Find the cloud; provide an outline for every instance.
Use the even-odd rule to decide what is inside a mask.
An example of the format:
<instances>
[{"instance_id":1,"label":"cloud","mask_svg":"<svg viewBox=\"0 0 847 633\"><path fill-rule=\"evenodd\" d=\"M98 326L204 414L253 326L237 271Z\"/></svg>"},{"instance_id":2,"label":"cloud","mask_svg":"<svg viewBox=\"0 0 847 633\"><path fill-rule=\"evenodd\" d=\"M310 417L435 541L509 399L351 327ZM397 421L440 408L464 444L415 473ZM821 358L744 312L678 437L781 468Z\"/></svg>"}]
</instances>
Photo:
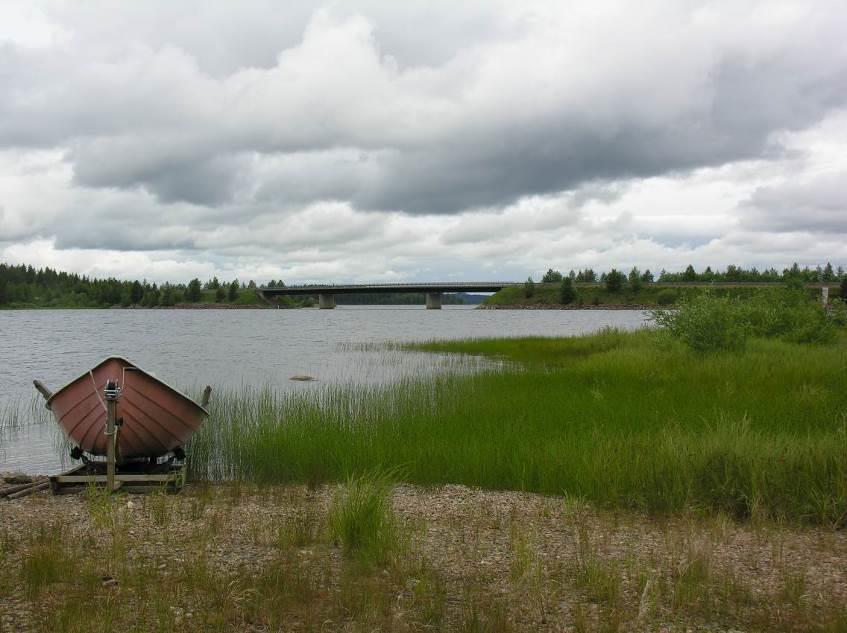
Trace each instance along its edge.
<instances>
[{"instance_id":1,"label":"cloud","mask_svg":"<svg viewBox=\"0 0 847 633\"><path fill-rule=\"evenodd\" d=\"M773 232L796 232L825 233L843 235L847 234L847 192L844 185L847 180L847 170L827 173L816 174L805 182L786 182L757 189L745 207L744 227Z\"/></svg>"},{"instance_id":2,"label":"cloud","mask_svg":"<svg viewBox=\"0 0 847 633\"><path fill-rule=\"evenodd\" d=\"M165 28L173 41L152 33L151 16L171 15L162 5L130 10L124 21L144 15L134 37L91 45L78 36L90 33L94 16L85 12L59 27L77 35L47 50L2 49L0 63L7 97L0 102L0 142L12 146L67 147L77 183L86 187L144 188L163 202L182 201L212 206L229 204L244 194L244 182L252 182L261 199L287 205L331 198L349 200L357 209L398 211L413 214L448 213L509 204L523 197L576 189L588 183L658 175L779 153L773 133L810 126L847 101L847 51L841 43L847 17L834 3L818 2L784 16L770 17L765 3L703 5L656 1L622 19L626 6L611 4L598 9L530 3L524 11L500 11L494 19L471 11L466 47L456 46L463 22L448 20L445 6L422 12L433 18L417 26L415 42L426 49L416 56L413 42L389 54L401 41L397 11L374 6L368 16L347 10L294 9L302 34L288 25L271 62L266 54L273 37L260 28L261 43L245 48L243 35L224 36L224 46L232 47L226 62L212 52L211 43L175 27ZM196 26L220 24L223 15L213 10L196 13ZM445 21L454 26L445 36L451 55L433 55ZM292 171L300 177L287 193ZM359 158L339 161L339 152ZM484 36L472 36L479 24ZM58 10L56 20L71 16Z\"/></svg>"},{"instance_id":3,"label":"cloud","mask_svg":"<svg viewBox=\"0 0 847 633\"><path fill-rule=\"evenodd\" d=\"M291 2L282 9L271 0L246 0L235 8L198 1L121 4L95 0L85 5L45 1L0 6L0 259L71 268L82 273L183 280L205 275L297 281L390 279L523 278L549 268L724 266L729 263L763 266L846 260L844 176L847 172L847 13L839 3L822 0L807 3L651 1L635 9L623 2L471 2L465 3Z\"/></svg>"}]
</instances>

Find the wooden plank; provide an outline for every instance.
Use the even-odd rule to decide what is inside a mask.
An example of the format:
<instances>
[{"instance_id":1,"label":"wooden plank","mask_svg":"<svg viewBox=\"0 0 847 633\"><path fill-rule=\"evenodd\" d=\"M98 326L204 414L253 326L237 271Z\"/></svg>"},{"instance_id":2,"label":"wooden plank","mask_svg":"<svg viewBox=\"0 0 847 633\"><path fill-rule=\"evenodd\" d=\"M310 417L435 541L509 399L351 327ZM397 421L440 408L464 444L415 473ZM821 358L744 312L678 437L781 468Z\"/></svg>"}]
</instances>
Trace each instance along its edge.
<instances>
[{"instance_id":1,"label":"wooden plank","mask_svg":"<svg viewBox=\"0 0 847 633\"><path fill-rule=\"evenodd\" d=\"M181 477L179 471L166 474L119 474L115 475L115 481L124 482L140 482L149 481L153 482L176 481ZM96 474L92 475L57 475L50 478L60 483L84 483L88 482L103 483L108 483L108 476L103 474Z\"/></svg>"}]
</instances>

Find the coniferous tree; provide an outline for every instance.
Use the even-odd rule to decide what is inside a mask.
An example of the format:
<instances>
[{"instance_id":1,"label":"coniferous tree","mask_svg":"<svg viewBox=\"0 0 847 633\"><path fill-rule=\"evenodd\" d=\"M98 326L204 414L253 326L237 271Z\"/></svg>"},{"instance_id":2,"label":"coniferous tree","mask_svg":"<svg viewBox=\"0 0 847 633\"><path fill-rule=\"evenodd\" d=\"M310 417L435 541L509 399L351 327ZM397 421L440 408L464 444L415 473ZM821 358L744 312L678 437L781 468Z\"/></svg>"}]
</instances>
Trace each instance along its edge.
<instances>
[{"instance_id":1,"label":"coniferous tree","mask_svg":"<svg viewBox=\"0 0 847 633\"><path fill-rule=\"evenodd\" d=\"M534 295L535 287L534 282L530 276L524 284L524 293L526 298L530 298Z\"/></svg>"},{"instance_id":2,"label":"coniferous tree","mask_svg":"<svg viewBox=\"0 0 847 633\"><path fill-rule=\"evenodd\" d=\"M189 302L197 302L201 300L202 296L202 291L201 282L196 277L189 282L186 293L186 300Z\"/></svg>"},{"instance_id":3,"label":"coniferous tree","mask_svg":"<svg viewBox=\"0 0 847 633\"><path fill-rule=\"evenodd\" d=\"M542 283L554 283L562 281L562 274L557 270L553 270L551 267L545 274L542 279Z\"/></svg>"},{"instance_id":4,"label":"coniferous tree","mask_svg":"<svg viewBox=\"0 0 847 633\"><path fill-rule=\"evenodd\" d=\"M572 303L577 297L577 292L571 277L567 276L562 279L560 290L560 299L562 304L566 305Z\"/></svg>"},{"instance_id":5,"label":"coniferous tree","mask_svg":"<svg viewBox=\"0 0 847 633\"><path fill-rule=\"evenodd\" d=\"M832 264L829 262L827 262L823 270L822 276L822 280L826 282L831 282L835 280L835 275Z\"/></svg>"},{"instance_id":6,"label":"coniferous tree","mask_svg":"<svg viewBox=\"0 0 847 633\"><path fill-rule=\"evenodd\" d=\"M239 295L239 291L240 287L238 281L234 280L229 284L228 291L228 295L227 297L229 302L233 302L236 301Z\"/></svg>"},{"instance_id":7,"label":"coniferous tree","mask_svg":"<svg viewBox=\"0 0 847 633\"><path fill-rule=\"evenodd\" d=\"M605 274L605 280L606 289L610 292L618 292L621 290L626 279L626 276L622 273L613 268L612 270Z\"/></svg>"},{"instance_id":8,"label":"coniferous tree","mask_svg":"<svg viewBox=\"0 0 847 633\"><path fill-rule=\"evenodd\" d=\"M628 275L628 279L631 290L636 293L641 290L642 280L640 272L637 267L633 267Z\"/></svg>"},{"instance_id":9,"label":"coniferous tree","mask_svg":"<svg viewBox=\"0 0 847 633\"><path fill-rule=\"evenodd\" d=\"M136 305L140 303L143 297L144 291L142 286L139 281L135 280L132 284L130 291L130 304Z\"/></svg>"}]
</instances>

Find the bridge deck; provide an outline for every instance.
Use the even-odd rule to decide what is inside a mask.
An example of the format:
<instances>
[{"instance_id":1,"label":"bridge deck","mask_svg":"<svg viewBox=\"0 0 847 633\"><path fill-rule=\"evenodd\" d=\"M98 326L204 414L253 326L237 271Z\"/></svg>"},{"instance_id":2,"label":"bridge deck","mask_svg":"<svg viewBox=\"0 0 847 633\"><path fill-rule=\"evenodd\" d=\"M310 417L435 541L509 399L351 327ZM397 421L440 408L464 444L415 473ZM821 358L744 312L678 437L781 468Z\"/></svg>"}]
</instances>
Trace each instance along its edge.
<instances>
[{"instance_id":1,"label":"bridge deck","mask_svg":"<svg viewBox=\"0 0 847 633\"><path fill-rule=\"evenodd\" d=\"M517 286L522 284L514 282L485 282L437 283L398 283L364 284L317 285L301 286L288 286L281 288L259 288L260 292L266 296L279 296L332 294L334 295L364 293L415 293L496 292L508 286Z\"/></svg>"},{"instance_id":2,"label":"bridge deck","mask_svg":"<svg viewBox=\"0 0 847 633\"><path fill-rule=\"evenodd\" d=\"M330 294L334 295L362 293L418 293L497 292L503 288L521 286L525 282L433 282L431 283L389 283L367 284L330 284L299 286L288 286L280 288L257 288L263 296L295 296ZM713 287L717 288L740 287L774 287L785 286L784 282L654 282L646 285L653 287L681 288L686 287ZM835 288L839 286L839 282L811 282L804 284L807 288L817 288L824 287ZM602 283L589 283L577 282L576 287L602 286ZM541 281L536 284L544 285Z\"/></svg>"}]
</instances>

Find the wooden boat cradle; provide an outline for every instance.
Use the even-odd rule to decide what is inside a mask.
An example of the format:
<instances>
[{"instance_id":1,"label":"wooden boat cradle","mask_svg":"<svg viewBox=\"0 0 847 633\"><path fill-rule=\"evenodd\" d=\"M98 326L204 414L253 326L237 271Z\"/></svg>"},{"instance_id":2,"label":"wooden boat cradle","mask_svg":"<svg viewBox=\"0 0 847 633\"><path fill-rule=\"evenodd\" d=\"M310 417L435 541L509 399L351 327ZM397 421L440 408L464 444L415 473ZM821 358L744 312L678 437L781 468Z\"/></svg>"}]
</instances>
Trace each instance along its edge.
<instances>
[{"instance_id":1,"label":"wooden boat cradle","mask_svg":"<svg viewBox=\"0 0 847 633\"><path fill-rule=\"evenodd\" d=\"M186 484L186 469L184 463L169 463L167 464L133 470L122 469L114 474L114 489L132 493L146 493L158 491L177 492ZM83 492L91 486L108 486L108 476L105 469L105 462L90 462L75 467L61 474L49 476L50 490L55 495Z\"/></svg>"}]
</instances>

